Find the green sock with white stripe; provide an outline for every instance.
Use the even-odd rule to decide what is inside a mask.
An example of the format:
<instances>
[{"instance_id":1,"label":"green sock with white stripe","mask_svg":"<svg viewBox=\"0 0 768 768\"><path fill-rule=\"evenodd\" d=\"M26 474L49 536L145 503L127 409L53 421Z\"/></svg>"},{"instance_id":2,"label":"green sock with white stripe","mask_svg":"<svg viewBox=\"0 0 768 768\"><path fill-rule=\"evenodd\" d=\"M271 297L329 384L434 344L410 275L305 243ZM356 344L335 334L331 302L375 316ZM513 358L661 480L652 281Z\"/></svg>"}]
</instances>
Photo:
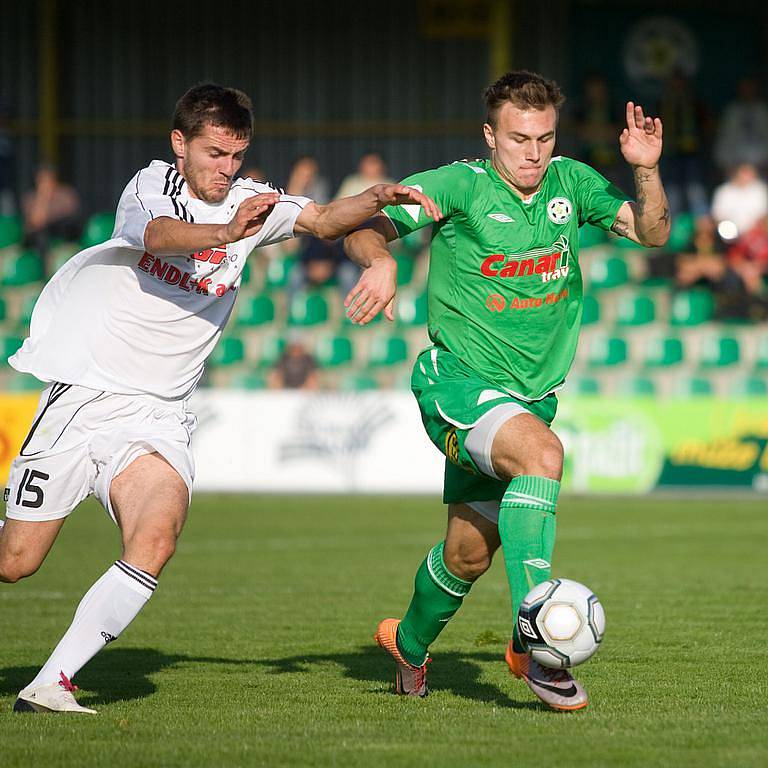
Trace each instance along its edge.
<instances>
[{"instance_id":1,"label":"green sock with white stripe","mask_svg":"<svg viewBox=\"0 0 768 768\"><path fill-rule=\"evenodd\" d=\"M415 579L414 592L408 611L398 627L397 644L400 651L406 660L415 666L421 666L426 660L428 648L460 607L472 584L455 576L448 571L443 559L444 542L441 542L430 551L418 570Z\"/></svg>"},{"instance_id":2,"label":"green sock with white stripe","mask_svg":"<svg viewBox=\"0 0 768 768\"><path fill-rule=\"evenodd\" d=\"M511 479L500 506L498 526L510 590L513 615L513 637L514 647L518 652L524 649L518 638L516 622L518 610L526 594L536 585L550 578L552 553L555 541L556 520L555 509L560 486L560 482L544 477L522 475Z\"/></svg>"}]
</instances>

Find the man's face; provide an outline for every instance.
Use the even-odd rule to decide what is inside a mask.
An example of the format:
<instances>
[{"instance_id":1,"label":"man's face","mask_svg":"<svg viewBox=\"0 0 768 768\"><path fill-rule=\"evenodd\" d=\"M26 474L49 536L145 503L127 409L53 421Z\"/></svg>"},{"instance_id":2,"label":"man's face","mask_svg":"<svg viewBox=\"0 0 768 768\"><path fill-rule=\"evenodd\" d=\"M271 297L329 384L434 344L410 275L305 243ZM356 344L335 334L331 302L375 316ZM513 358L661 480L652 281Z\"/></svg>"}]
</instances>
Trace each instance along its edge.
<instances>
[{"instance_id":1,"label":"man's face","mask_svg":"<svg viewBox=\"0 0 768 768\"><path fill-rule=\"evenodd\" d=\"M213 205L223 201L229 192L233 179L240 168L250 140L238 138L225 128L211 125L206 125L201 133L188 141L179 130L174 130L171 134L171 143L176 156L178 169L187 182L191 195Z\"/></svg>"},{"instance_id":2,"label":"man's face","mask_svg":"<svg viewBox=\"0 0 768 768\"><path fill-rule=\"evenodd\" d=\"M534 109L522 110L508 101L499 109L495 129L486 123L484 127L485 140L492 151L492 162L499 175L509 184L525 196L533 194L538 188L551 159L554 148L557 123L557 113L553 105L541 110Z\"/></svg>"}]
</instances>

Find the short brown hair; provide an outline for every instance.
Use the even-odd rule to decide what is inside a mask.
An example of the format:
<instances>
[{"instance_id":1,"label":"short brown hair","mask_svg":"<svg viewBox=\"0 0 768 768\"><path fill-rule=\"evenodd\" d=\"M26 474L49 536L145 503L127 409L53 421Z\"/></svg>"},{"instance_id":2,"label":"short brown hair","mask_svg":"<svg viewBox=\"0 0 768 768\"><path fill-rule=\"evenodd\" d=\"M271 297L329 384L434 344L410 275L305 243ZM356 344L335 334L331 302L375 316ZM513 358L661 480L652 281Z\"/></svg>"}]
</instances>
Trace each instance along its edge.
<instances>
[{"instance_id":1,"label":"short brown hair","mask_svg":"<svg viewBox=\"0 0 768 768\"><path fill-rule=\"evenodd\" d=\"M226 128L240 139L251 139L253 125L252 102L246 94L239 90L210 83L193 86L177 102L173 117L173 129L179 130L188 141L201 133L206 125Z\"/></svg>"},{"instance_id":2,"label":"short brown hair","mask_svg":"<svg viewBox=\"0 0 768 768\"><path fill-rule=\"evenodd\" d=\"M551 105L558 111L565 99L558 85L554 81L549 80L538 74L525 70L517 70L505 74L485 90L484 95L487 113L486 120L494 128L498 112L507 101L520 109L525 110L535 109L542 110Z\"/></svg>"}]
</instances>

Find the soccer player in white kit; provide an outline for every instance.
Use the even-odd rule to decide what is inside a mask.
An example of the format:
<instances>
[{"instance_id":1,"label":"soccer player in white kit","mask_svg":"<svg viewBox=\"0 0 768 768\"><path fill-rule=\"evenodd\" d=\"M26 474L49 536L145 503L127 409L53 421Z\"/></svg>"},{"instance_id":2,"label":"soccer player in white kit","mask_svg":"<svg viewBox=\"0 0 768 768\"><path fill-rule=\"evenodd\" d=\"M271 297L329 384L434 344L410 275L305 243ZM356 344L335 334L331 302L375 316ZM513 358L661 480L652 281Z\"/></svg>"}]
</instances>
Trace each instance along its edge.
<instances>
[{"instance_id":1,"label":"soccer player in white kit","mask_svg":"<svg viewBox=\"0 0 768 768\"><path fill-rule=\"evenodd\" d=\"M69 628L36 677L18 694L15 711L94 713L76 703L72 678L100 649L117 638L153 594L161 571L172 555L187 514L194 472L190 441L196 420L187 405L233 308L247 255L255 248L306 233L329 240L343 235L387 205L418 204L436 219L440 216L433 202L415 190L395 184L379 184L360 194L321 206L304 197L286 196L271 185L236 176L251 139L252 122L251 101L240 91L211 84L193 87L177 103L170 138L176 164L154 161L131 178L119 201L112 239L73 256L53 277L41 293L32 315L30 335L9 363L47 383L27 437L11 468L6 494L6 523L0 529L0 580L12 583L38 570L71 510L93 492L122 531L122 555L85 594Z\"/></svg>"}]
</instances>

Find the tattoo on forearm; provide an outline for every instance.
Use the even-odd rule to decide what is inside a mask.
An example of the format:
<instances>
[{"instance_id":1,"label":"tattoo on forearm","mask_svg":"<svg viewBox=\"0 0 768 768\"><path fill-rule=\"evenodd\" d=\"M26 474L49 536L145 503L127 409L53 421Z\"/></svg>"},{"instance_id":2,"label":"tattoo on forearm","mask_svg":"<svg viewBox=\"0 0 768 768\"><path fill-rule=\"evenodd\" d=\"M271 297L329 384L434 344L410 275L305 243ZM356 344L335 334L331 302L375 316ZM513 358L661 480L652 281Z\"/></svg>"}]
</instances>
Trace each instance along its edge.
<instances>
[{"instance_id":1,"label":"tattoo on forearm","mask_svg":"<svg viewBox=\"0 0 768 768\"><path fill-rule=\"evenodd\" d=\"M662 213L659 219L663 226L668 227L670 224L670 209L666 204L663 209Z\"/></svg>"},{"instance_id":2,"label":"tattoo on forearm","mask_svg":"<svg viewBox=\"0 0 768 768\"><path fill-rule=\"evenodd\" d=\"M623 220L617 219L614 223L611 228L612 231L617 234L624 237L628 237L629 233L629 227Z\"/></svg>"}]
</instances>

